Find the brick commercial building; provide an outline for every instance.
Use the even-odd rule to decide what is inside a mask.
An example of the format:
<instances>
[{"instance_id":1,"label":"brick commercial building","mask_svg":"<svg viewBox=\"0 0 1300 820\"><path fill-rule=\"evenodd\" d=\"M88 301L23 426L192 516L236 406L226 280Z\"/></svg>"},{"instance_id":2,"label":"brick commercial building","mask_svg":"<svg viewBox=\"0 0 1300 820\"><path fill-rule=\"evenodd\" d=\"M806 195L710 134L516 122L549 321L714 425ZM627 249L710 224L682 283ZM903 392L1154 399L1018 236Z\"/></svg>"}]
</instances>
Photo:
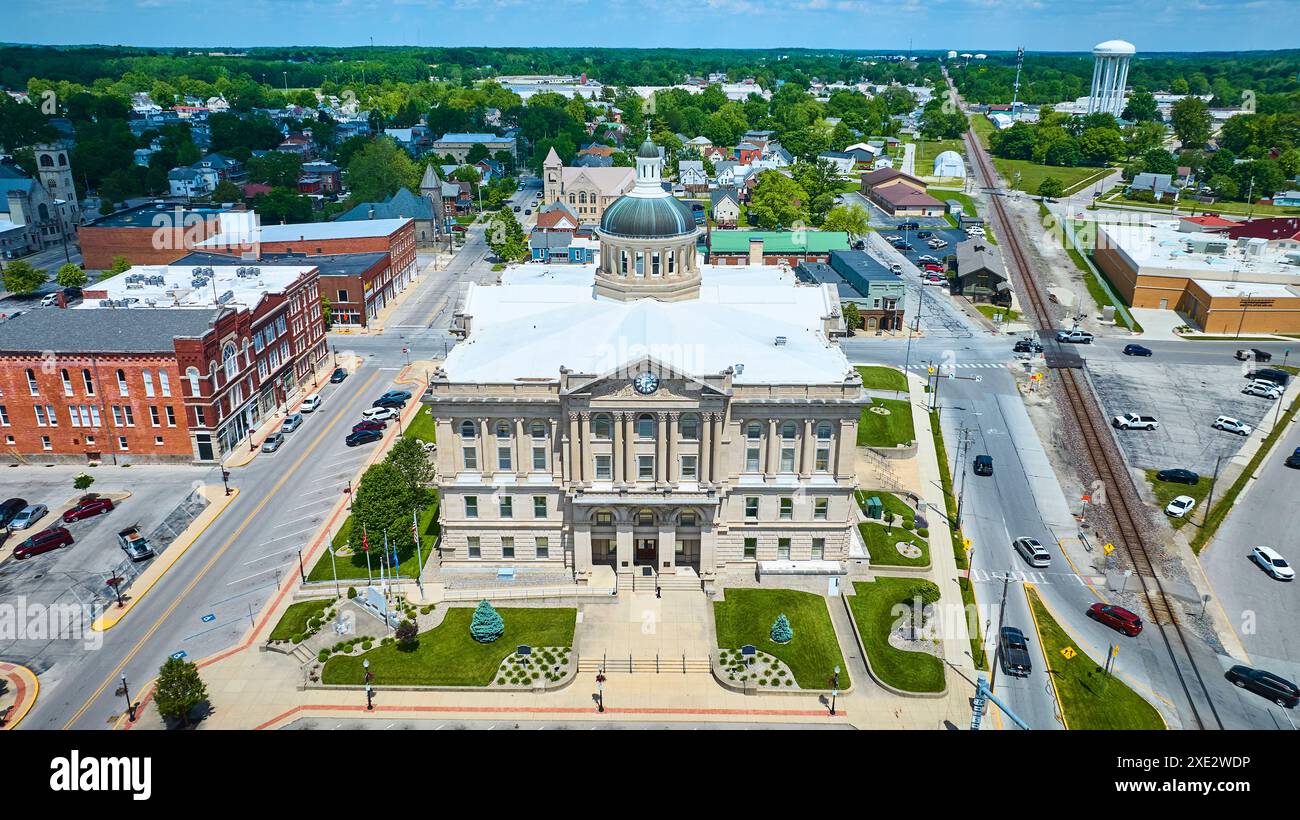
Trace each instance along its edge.
<instances>
[{"instance_id":1,"label":"brick commercial building","mask_svg":"<svg viewBox=\"0 0 1300 820\"><path fill-rule=\"evenodd\" d=\"M905 287L901 276L895 274L864 251L837 251L831 251L829 264L816 262L799 263L794 272L801 283L835 286L841 303L854 303L862 319L862 329L868 332L902 330L905 324Z\"/></svg>"},{"instance_id":2,"label":"brick commercial building","mask_svg":"<svg viewBox=\"0 0 1300 820\"><path fill-rule=\"evenodd\" d=\"M221 207L192 207L177 203L155 202L116 212L96 219L80 228L79 237L85 269L103 270L111 267L115 256L123 256L132 264L168 264L185 255L194 246L218 232L221 214L233 210Z\"/></svg>"},{"instance_id":3,"label":"brick commercial building","mask_svg":"<svg viewBox=\"0 0 1300 820\"><path fill-rule=\"evenodd\" d=\"M79 308L33 312L0 324L0 429L6 453L16 462L214 462L241 445L252 429L281 407L313 388L316 369L323 365L327 353L315 266L265 268L252 276L236 267L214 267L194 276L190 267L138 267L95 285Z\"/></svg>"},{"instance_id":4,"label":"brick commercial building","mask_svg":"<svg viewBox=\"0 0 1300 820\"><path fill-rule=\"evenodd\" d=\"M195 249L205 252L239 256L246 260L256 260L266 255L285 254L304 254L308 256L322 256L381 252L389 254L392 272L391 287L393 293L400 292L412 281L417 272L415 223L410 217L359 221L256 226L249 229L242 227L233 219L224 221L222 232L196 245Z\"/></svg>"},{"instance_id":5,"label":"brick commercial building","mask_svg":"<svg viewBox=\"0 0 1300 820\"><path fill-rule=\"evenodd\" d=\"M894 216L941 216L946 212L944 203L929 195L925 183L915 177L892 168L884 168L863 174L861 178L861 193L887 213Z\"/></svg>"},{"instance_id":6,"label":"brick commercial building","mask_svg":"<svg viewBox=\"0 0 1300 820\"><path fill-rule=\"evenodd\" d=\"M709 262L716 265L786 265L792 267L804 262L829 263L831 251L849 250L850 244L847 232L799 231L735 231L713 230L708 234Z\"/></svg>"},{"instance_id":7,"label":"brick commercial building","mask_svg":"<svg viewBox=\"0 0 1300 820\"><path fill-rule=\"evenodd\" d=\"M177 261L176 266L218 266L222 265L291 266L314 265L319 269L319 291L330 300L332 327L365 327L396 295L396 273L387 252L374 252L320 256L309 256L301 254L264 254L256 261L220 254L194 252Z\"/></svg>"}]
</instances>

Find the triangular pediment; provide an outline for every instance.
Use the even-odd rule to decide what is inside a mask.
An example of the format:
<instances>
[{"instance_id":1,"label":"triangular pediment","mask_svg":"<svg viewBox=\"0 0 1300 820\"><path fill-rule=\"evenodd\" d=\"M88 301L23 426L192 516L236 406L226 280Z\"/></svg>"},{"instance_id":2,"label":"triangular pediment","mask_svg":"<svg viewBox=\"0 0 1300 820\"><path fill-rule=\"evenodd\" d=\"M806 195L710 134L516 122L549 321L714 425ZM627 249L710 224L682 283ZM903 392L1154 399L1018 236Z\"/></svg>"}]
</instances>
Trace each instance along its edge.
<instances>
[{"instance_id":1,"label":"triangular pediment","mask_svg":"<svg viewBox=\"0 0 1300 820\"><path fill-rule=\"evenodd\" d=\"M601 398L678 399L695 400L708 396L724 397L728 391L720 386L724 378L722 374L717 374L708 381L650 356L632 356L624 363L605 373L572 383L566 392L570 395L585 395L594 399ZM637 388L637 379L645 373L654 377L655 390L648 392L643 392ZM647 384L643 383L642 390L646 389Z\"/></svg>"}]
</instances>

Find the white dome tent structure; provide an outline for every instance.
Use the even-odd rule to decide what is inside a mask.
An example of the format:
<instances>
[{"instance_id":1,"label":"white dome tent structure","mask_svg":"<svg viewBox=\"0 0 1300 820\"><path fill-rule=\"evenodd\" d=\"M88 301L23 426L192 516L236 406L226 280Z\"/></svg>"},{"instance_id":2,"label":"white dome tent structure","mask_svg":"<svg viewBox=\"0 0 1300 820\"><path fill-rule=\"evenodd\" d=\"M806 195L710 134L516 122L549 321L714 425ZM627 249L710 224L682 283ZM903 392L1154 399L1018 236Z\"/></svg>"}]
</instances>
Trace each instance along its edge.
<instances>
[{"instance_id":1,"label":"white dome tent structure","mask_svg":"<svg viewBox=\"0 0 1300 820\"><path fill-rule=\"evenodd\" d=\"M937 177L960 178L965 178L966 170L964 161L958 152L951 150L940 152L935 158L933 165L933 176Z\"/></svg>"}]
</instances>

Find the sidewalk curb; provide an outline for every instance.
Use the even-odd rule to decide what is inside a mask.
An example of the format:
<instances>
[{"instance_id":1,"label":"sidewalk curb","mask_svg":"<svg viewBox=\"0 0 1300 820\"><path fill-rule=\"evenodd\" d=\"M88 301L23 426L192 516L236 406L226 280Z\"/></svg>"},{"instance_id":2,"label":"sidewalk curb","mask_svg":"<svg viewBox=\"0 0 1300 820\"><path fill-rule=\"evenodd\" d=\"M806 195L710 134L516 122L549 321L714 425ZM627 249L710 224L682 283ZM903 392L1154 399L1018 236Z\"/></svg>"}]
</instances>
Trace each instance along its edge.
<instances>
[{"instance_id":1,"label":"sidewalk curb","mask_svg":"<svg viewBox=\"0 0 1300 820\"><path fill-rule=\"evenodd\" d=\"M0 662L0 671L7 667L10 674L3 675L13 680L17 678L20 684L19 692L24 695L14 705L21 708L16 717L9 717L5 722L3 730L14 730L30 711L39 696L40 684L38 676L26 666L4 662ZM31 688L30 695L23 692L28 684Z\"/></svg>"},{"instance_id":2,"label":"sidewalk curb","mask_svg":"<svg viewBox=\"0 0 1300 820\"><path fill-rule=\"evenodd\" d=\"M849 602L849 596L840 595L844 608L853 630L854 639L861 653L864 665L873 681L879 686L892 694L902 697L928 699L939 699L946 698L949 694L948 676L946 670L944 676L944 688L938 692L913 692L899 689L883 681L872 667Z\"/></svg>"}]
</instances>

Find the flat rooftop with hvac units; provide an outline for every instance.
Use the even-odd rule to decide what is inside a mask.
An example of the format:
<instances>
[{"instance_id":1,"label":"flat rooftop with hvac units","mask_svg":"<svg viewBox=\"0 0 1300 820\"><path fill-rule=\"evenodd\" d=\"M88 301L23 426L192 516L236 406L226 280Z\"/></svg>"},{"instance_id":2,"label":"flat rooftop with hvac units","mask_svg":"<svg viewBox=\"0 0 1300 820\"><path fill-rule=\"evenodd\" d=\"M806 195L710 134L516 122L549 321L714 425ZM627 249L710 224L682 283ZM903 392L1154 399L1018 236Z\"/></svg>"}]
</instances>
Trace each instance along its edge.
<instances>
[{"instance_id":1,"label":"flat rooftop with hvac units","mask_svg":"<svg viewBox=\"0 0 1300 820\"><path fill-rule=\"evenodd\" d=\"M1124 301L1133 307L1174 310L1205 333L1300 333L1300 219L1266 219L1237 223L1216 219L1190 218L1177 221L1159 221L1148 224L1098 225L1094 260Z\"/></svg>"}]
</instances>

